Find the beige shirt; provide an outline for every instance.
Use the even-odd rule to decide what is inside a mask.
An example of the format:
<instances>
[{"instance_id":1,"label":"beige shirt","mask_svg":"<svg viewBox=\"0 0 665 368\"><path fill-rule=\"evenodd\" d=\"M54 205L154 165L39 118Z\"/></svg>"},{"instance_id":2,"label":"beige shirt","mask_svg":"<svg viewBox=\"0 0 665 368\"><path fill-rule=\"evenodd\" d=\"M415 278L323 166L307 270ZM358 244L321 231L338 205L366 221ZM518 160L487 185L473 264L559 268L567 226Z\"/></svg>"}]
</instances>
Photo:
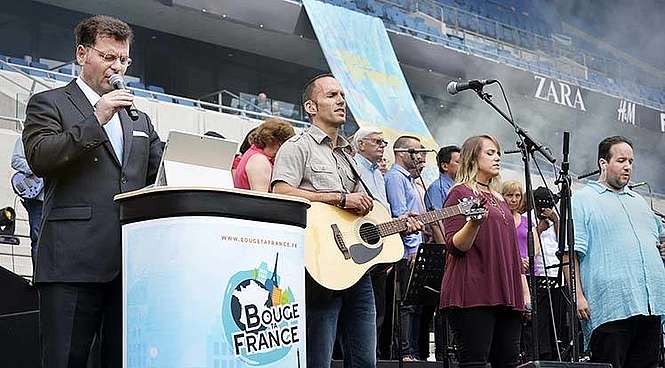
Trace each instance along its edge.
<instances>
[{"instance_id":1,"label":"beige shirt","mask_svg":"<svg viewBox=\"0 0 665 368\"><path fill-rule=\"evenodd\" d=\"M300 189L316 192L364 192L350 165L355 165L355 162L349 153L352 152L349 142L339 135L336 144L333 148L331 138L317 126L313 125L310 128L286 141L281 147L276 155L271 182L272 186L281 181Z\"/></svg>"}]
</instances>

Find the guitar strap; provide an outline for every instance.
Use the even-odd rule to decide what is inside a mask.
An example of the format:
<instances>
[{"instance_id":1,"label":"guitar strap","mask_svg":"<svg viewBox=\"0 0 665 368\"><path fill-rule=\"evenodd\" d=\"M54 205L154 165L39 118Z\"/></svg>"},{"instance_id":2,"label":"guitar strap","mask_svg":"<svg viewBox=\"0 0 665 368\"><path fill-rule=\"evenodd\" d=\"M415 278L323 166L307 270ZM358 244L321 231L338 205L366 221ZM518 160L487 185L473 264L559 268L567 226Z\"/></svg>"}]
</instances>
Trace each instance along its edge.
<instances>
[{"instance_id":1,"label":"guitar strap","mask_svg":"<svg viewBox=\"0 0 665 368\"><path fill-rule=\"evenodd\" d=\"M341 151L343 155L347 161L355 177L359 180L367 194L374 200L377 200L375 196L373 195L364 181L356 169L355 164L346 152L342 149Z\"/></svg>"}]
</instances>

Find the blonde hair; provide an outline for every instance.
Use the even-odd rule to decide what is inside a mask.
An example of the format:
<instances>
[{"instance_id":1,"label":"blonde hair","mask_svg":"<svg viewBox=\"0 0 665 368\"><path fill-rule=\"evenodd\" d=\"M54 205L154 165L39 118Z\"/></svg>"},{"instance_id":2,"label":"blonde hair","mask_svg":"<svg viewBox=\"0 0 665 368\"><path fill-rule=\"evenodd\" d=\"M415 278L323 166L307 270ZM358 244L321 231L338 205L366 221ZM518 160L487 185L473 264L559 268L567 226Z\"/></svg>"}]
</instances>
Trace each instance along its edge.
<instances>
[{"instance_id":1,"label":"blonde hair","mask_svg":"<svg viewBox=\"0 0 665 368\"><path fill-rule=\"evenodd\" d=\"M521 182L516 180L508 180L502 184L501 189L501 194L505 200L505 195L516 192L518 192L521 194L521 198L519 206L516 210L518 213L522 213L526 212L526 194L524 190Z\"/></svg>"},{"instance_id":2,"label":"blonde hair","mask_svg":"<svg viewBox=\"0 0 665 368\"><path fill-rule=\"evenodd\" d=\"M504 181L501 187L501 195L505 195L509 193L518 192L524 194L524 191L521 182L516 180L509 180L505 182Z\"/></svg>"},{"instance_id":3,"label":"blonde hair","mask_svg":"<svg viewBox=\"0 0 665 368\"><path fill-rule=\"evenodd\" d=\"M481 152L483 140L489 140L495 145L499 154L500 154L501 150L499 143L495 138L489 135L480 135L468 138L462 145L460 153L460 163L456 177L456 182L467 186L475 192L479 192L477 184L478 166L477 164L478 158ZM496 193L500 193L501 182L500 175L497 176L490 179L489 186L490 190Z\"/></svg>"}]
</instances>

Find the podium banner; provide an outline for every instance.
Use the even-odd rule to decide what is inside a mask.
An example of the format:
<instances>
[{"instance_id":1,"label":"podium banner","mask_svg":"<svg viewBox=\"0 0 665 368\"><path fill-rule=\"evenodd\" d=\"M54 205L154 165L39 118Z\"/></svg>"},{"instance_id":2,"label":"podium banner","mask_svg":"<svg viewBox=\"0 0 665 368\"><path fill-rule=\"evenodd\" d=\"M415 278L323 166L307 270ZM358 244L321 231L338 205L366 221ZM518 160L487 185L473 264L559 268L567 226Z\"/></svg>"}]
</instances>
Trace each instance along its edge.
<instances>
[{"instance_id":1,"label":"podium banner","mask_svg":"<svg viewBox=\"0 0 665 368\"><path fill-rule=\"evenodd\" d=\"M303 231L301 227L221 217L189 216L150 220L123 225L123 321L124 367L179 367L305 367L305 309Z\"/></svg>"}]
</instances>

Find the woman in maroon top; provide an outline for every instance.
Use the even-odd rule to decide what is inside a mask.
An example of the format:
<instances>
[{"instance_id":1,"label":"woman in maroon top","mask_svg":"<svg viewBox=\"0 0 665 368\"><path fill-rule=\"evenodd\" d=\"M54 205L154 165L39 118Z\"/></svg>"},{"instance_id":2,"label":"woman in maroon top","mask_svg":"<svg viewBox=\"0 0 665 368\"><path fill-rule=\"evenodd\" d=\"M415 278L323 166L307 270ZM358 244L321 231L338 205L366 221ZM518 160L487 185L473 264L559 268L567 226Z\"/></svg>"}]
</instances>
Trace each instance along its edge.
<instances>
[{"instance_id":1,"label":"woman in maroon top","mask_svg":"<svg viewBox=\"0 0 665 368\"><path fill-rule=\"evenodd\" d=\"M459 347L459 367L485 367L488 362L495 368L514 367L518 365L521 322L522 315L525 310L525 301L529 300L528 288L522 288L526 283L522 268L512 213L499 193L500 183L500 146L492 136L484 135L468 138L461 147L460 162L456 180L458 184L451 189L444 206L454 205L464 198L483 199L488 212L482 219L467 219L463 216L455 216L444 221L449 256L447 260L442 286L440 307L446 310L452 332Z\"/></svg>"}]
</instances>

